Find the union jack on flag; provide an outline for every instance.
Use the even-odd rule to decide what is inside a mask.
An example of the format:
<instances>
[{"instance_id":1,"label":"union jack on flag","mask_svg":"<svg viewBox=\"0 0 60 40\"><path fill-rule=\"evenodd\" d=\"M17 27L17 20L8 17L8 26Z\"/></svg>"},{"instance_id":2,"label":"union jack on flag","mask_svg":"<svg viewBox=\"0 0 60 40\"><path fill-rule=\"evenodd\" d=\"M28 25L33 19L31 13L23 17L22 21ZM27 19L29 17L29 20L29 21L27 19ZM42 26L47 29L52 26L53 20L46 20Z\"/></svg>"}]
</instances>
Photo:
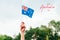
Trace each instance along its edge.
<instances>
[{"instance_id":1,"label":"union jack on flag","mask_svg":"<svg viewBox=\"0 0 60 40\"><path fill-rule=\"evenodd\" d=\"M34 10L25 6L22 6L22 13L23 15L27 15L28 17L32 18L34 11Z\"/></svg>"}]
</instances>

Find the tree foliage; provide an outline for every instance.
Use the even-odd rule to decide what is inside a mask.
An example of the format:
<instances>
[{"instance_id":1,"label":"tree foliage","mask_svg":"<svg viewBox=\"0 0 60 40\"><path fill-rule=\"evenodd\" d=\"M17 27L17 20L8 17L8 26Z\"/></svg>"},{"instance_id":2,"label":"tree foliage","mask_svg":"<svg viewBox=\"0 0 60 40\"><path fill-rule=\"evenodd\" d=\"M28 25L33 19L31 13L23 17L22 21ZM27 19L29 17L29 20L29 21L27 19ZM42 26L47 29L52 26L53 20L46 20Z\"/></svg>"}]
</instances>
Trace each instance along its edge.
<instances>
[{"instance_id":1,"label":"tree foliage","mask_svg":"<svg viewBox=\"0 0 60 40\"><path fill-rule=\"evenodd\" d=\"M33 39L40 40L60 40L60 36L58 36L58 31L60 31L60 21L51 20L48 24L50 26L42 25L39 27L34 28L30 28L30 29L25 31L25 40L29 40ZM21 36L20 32L18 35L17 34L15 38L13 38L10 36L4 35L0 35L0 40L20 40ZM52 28L48 28L50 27L52 26L56 29L55 33L53 33Z\"/></svg>"}]
</instances>

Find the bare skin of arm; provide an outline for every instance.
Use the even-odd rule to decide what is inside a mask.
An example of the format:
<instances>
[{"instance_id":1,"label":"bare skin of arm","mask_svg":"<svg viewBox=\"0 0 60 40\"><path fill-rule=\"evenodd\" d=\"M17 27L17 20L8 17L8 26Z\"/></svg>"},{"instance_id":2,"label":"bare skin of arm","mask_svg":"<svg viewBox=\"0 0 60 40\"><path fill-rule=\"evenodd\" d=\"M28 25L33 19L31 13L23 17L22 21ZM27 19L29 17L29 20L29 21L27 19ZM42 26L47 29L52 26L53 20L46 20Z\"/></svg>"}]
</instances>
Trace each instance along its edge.
<instances>
[{"instance_id":1,"label":"bare skin of arm","mask_svg":"<svg viewBox=\"0 0 60 40\"><path fill-rule=\"evenodd\" d=\"M20 30L21 32L21 40L25 40L24 34L25 30L25 23L23 22L21 22Z\"/></svg>"}]
</instances>

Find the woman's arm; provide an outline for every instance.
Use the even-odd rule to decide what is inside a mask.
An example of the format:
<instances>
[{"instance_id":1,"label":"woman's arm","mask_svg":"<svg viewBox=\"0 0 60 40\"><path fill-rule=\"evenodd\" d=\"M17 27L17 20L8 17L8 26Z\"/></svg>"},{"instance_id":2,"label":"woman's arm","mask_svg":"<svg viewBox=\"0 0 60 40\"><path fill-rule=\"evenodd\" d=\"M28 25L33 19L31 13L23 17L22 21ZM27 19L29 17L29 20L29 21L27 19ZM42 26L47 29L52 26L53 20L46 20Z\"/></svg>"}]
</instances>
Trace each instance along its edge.
<instances>
[{"instance_id":1,"label":"woman's arm","mask_svg":"<svg viewBox=\"0 0 60 40\"><path fill-rule=\"evenodd\" d=\"M24 33L21 33L21 40L25 40Z\"/></svg>"},{"instance_id":2,"label":"woman's arm","mask_svg":"<svg viewBox=\"0 0 60 40\"><path fill-rule=\"evenodd\" d=\"M25 33L25 26L24 22L21 22L21 27L20 25L21 31L21 40L25 40L24 31Z\"/></svg>"}]
</instances>

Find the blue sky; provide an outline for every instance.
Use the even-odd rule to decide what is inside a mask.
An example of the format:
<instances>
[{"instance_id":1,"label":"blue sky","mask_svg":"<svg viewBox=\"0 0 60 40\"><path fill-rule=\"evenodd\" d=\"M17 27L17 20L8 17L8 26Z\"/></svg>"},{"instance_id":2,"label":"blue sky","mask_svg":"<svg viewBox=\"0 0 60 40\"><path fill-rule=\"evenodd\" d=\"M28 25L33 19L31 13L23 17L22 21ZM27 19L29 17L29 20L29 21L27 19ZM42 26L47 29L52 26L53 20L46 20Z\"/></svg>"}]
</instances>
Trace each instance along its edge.
<instances>
[{"instance_id":1,"label":"blue sky","mask_svg":"<svg viewBox=\"0 0 60 40\"><path fill-rule=\"evenodd\" d=\"M47 25L49 21L54 19L55 20L57 21L60 20L60 0L56 1L58 0L0 0L0 34L6 34L12 36L19 33L20 31L19 32L20 22L23 21L26 23L26 29L29 29L31 27L29 26L36 27L42 25L40 24ZM24 5L33 9L34 9L34 13L32 18L27 17L29 16L23 15L22 15L21 11L21 9L22 11L21 6ZM48 9L44 9L42 13L40 7L43 3L43 5L47 5L47 3L49 3L55 6L55 8L54 8L49 11L46 10Z\"/></svg>"}]
</instances>

